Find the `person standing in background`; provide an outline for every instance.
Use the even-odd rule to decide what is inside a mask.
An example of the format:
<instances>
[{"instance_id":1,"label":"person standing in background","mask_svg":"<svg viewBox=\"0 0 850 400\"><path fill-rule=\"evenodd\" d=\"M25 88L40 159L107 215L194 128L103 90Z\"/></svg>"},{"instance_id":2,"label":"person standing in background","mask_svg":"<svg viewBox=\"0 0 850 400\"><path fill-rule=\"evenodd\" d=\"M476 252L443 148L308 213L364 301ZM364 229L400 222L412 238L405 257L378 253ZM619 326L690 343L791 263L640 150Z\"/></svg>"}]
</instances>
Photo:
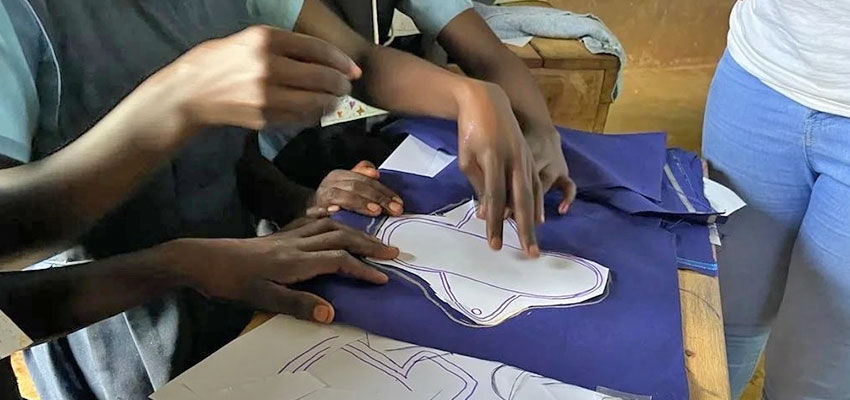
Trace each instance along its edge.
<instances>
[{"instance_id":1,"label":"person standing in background","mask_svg":"<svg viewBox=\"0 0 850 400\"><path fill-rule=\"evenodd\" d=\"M728 47L719 64L706 103L702 149L717 177L738 193L749 204L720 228L724 241L718 252L719 271L732 395L738 398L747 384L763 351L766 363L764 397L771 400L831 399L848 398L850 383L850 0L743 0L736 3L731 14Z\"/></svg>"}]
</instances>

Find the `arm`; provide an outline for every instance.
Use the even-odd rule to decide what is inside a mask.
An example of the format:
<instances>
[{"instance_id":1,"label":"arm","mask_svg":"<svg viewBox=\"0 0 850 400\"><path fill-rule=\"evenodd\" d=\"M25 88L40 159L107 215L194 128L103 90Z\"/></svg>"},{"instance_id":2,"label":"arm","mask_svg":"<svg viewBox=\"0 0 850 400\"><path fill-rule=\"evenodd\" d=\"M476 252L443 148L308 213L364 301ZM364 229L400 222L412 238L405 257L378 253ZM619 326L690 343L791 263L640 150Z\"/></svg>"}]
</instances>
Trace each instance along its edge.
<instances>
[{"instance_id":1,"label":"arm","mask_svg":"<svg viewBox=\"0 0 850 400\"><path fill-rule=\"evenodd\" d=\"M473 77L497 84L505 90L521 128L534 156L544 192L554 185L564 193L564 198L558 211L564 214L575 195L575 186L569 178L567 166L560 148L560 138L550 117L546 103L534 79L522 61L507 48L490 29L482 18L472 9L468 9L452 19L438 35L439 43L467 74Z\"/></svg>"},{"instance_id":2,"label":"arm","mask_svg":"<svg viewBox=\"0 0 850 400\"><path fill-rule=\"evenodd\" d=\"M237 178L240 194L245 204L257 217L264 218L274 221L281 226L298 217L304 216L306 211L312 204L312 201L315 191L291 181L284 175L267 159L259 152L258 135L251 135L246 142L242 158L237 165Z\"/></svg>"},{"instance_id":3,"label":"arm","mask_svg":"<svg viewBox=\"0 0 850 400\"><path fill-rule=\"evenodd\" d=\"M363 70L362 78L356 84L355 88L364 99L382 108L402 114L424 115L458 120L459 164L477 191L482 213L487 219L488 240L492 248L501 248L502 222L506 206L511 208L519 228L520 240L527 255L536 256L539 252L534 233L535 223L542 221L542 196L538 178L534 171L533 158L510 108L510 103L503 90L496 85L456 75L408 54L371 44L355 33L317 0L306 0L296 25L296 30L331 42L348 54Z\"/></svg>"},{"instance_id":4,"label":"arm","mask_svg":"<svg viewBox=\"0 0 850 400\"><path fill-rule=\"evenodd\" d=\"M187 281L172 267L171 252L162 247L158 247L133 253L117 256L87 264L33 271L0 273L0 307L36 344L68 333L144 303L184 285Z\"/></svg>"},{"instance_id":5,"label":"arm","mask_svg":"<svg viewBox=\"0 0 850 400\"><path fill-rule=\"evenodd\" d=\"M316 220L301 219L273 235L250 239L180 239L136 252L112 257L82 265L33 271L0 273L0 308L26 333L36 342L46 341L145 303L174 290L188 287L214 299L242 302L259 310L291 314L299 318L328 323L333 320L333 307L325 300L313 294L289 289L289 285L308 280L320 275L339 274L377 284L386 283L385 275L355 259L351 254L382 259L392 259L398 255L397 249L387 247L368 235L328 219Z\"/></svg>"},{"instance_id":6,"label":"arm","mask_svg":"<svg viewBox=\"0 0 850 400\"><path fill-rule=\"evenodd\" d=\"M144 82L90 130L65 148L38 162L0 170L0 219L7 234L0 235L0 261L6 270L27 266L48 254L66 247L98 219L122 201L148 174L168 159L201 127L216 125L234 125L258 129L268 122L315 121L337 96L348 93L351 79L359 73L351 60L339 50L321 40L265 27L254 27L222 39L209 41L194 48Z\"/></svg>"}]
</instances>

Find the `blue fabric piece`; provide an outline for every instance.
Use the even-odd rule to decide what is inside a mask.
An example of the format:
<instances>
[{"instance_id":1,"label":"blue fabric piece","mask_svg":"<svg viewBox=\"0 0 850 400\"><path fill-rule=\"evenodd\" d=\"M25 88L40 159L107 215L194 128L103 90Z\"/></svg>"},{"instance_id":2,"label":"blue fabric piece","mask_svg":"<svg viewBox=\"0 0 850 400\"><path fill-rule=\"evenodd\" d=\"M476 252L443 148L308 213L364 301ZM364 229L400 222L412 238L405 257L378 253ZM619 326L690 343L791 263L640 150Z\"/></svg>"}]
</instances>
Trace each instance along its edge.
<instances>
[{"instance_id":1,"label":"blue fabric piece","mask_svg":"<svg viewBox=\"0 0 850 400\"><path fill-rule=\"evenodd\" d=\"M717 276L718 265L716 261L712 245L709 239L710 231L707 225L681 219L677 220L663 220L661 226L666 230L676 235L677 259L679 268L692 270L704 274L711 276Z\"/></svg>"},{"instance_id":2,"label":"blue fabric piece","mask_svg":"<svg viewBox=\"0 0 850 400\"><path fill-rule=\"evenodd\" d=\"M563 151L570 168L570 175L575 182L582 197L612 206L630 214L683 218L699 222L715 219L721 222L717 212L712 209L703 192L701 159L695 154L681 149L665 149L666 138L663 133L650 133L623 135L600 135L562 128L558 128L561 134ZM399 120L386 127L385 132L392 134L412 134L430 146L454 155L458 152L456 136L456 122L427 118Z\"/></svg>"},{"instance_id":3,"label":"blue fabric piece","mask_svg":"<svg viewBox=\"0 0 850 400\"><path fill-rule=\"evenodd\" d=\"M626 392L649 395L656 399L687 399L688 389L684 366L677 274L677 242L694 240L687 231L682 235L666 230L671 227L659 217L634 215L584 197L577 199L566 216L557 215L556 208L561 194L549 193L545 199L546 223L537 228L541 249L569 253L596 261L611 269L609 296L599 303L567 308L538 309L525 312L496 327L478 328L458 324L446 315L458 318L458 314L432 303L423 292L433 296L422 282L404 273L392 273L388 284L377 287L338 277L328 277L311 283L306 287L334 303L337 320L389 337L481 358L499 361L566 382L590 388L605 386ZM667 155L662 134L603 136L563 130L565 149L575 178L585 193L616 189L639 191L663 200L662 175ZM473 190L454 162L433 178L390 171L382 171L381 181L405 198L406 212L429 213L444 211L472 197ZM432 146L451 153L457 153L455 123L435 120L403 120L386 129L399 134L410 133ZM377 228L379 219L343 212L336 217L352 226L371 232Z\"/></svg>"},{"instance_id":4,"label":"blue fabric piece","mask_svg":"<svg viewBox=\"0 0 850 400\"><path fill-rule=\"evenodd\" d=\"M703 192L702 171L701 161L696 154L679 149L668 149L662 169L660 197L657 201L625 188L616 188L596 190L579 190L584 196L592 198L599 202L605 203L628 213L688 220L700 223L705 223L709 221L722 222L726 219L721 216L710 205ZM612 158L608 161L618 162L616 158ZM570 159L569 163L574 164ZM575 167L571 167L571 172Z\"/></svg>"},{"instance_id":5,"label":"blue fabric piece","mask_svg":"<svg viewBox=\"0 0 850 400\"><path fill-rule=\"evenodd\" d=\"M562 139L562 149L569 164L571 176L577 184L580 197L610 206L630 214L652 217L640 220L642 224L663 228L676 235L676 251L680 267L712 276L717 275L717 266L705 223L709 220L723 221L704 196L701 159L695 154L681 149L665 149L665 134L653 133L622 135L601 135L560 128ZM409 196L405 198L407 210L419 210L423 213L431 213L469 198L472 188L459 170L455 160L434 179L391 171L384 171L381 178L391 187L398 187L409 193L437 192L438 196ZM430 146L451 154L457 154L456 123L439 119L420 118L400 120L384 128L384 133L401 135L412 134ZM547 194L557 197L557 193Z\"/></svg>"},{"instance_id":6,"label":"blue fabric piece","mask_svg":"<svg viewBox=\"0 0 850 400\"><path fill-rule=\"evenodd\" d=\"M628 215L603 205L577 200L567 216L556 214L557 197L549 196L546 203L547 222L538 228L541 249L571 253L602 263L611 270L609 296L599 303L569 308L538 309L525 312L496 327L488 328L472 328L455 323L438 307L423 295L421 287L395 274L390 274L390 283L377 287L341 278L325 278L308 287L334 304L337 321L350 324L384 336L481 358L499 361L566 382L590 388L601 385L632 393L651 395L655 399L686 399L688 390L684 367L674 235L654 225L651 218ZM351 225L362 229L375 228L377 220L343 212L338 218ZM389 186L407 198L426 196L428 192L410 192L386 180ZM421 211L405 202L409 212Z\"/></svg>"},{"instance_id":7,"label":"blue fabric piece","mask_svg":"<svg viewBox=\"0 0 850 400\"><path fill-rule=\"evenodd\" d=\"M664 151L666 138L663 133L653 133L629 135L613 135L605 136L562 128L558 128L561 134L563 151L570 168L570 175L578 187L580 193L595 192L604 189L622 188L656 201L661 201L661 185L663 170L666 158ZM457 127L454 121L425 118L399 120L386 127L385 132L401 134L407 133L415 136L430 146L454 155L458 153L457 140Z\"/></svg>"}]
</instances>

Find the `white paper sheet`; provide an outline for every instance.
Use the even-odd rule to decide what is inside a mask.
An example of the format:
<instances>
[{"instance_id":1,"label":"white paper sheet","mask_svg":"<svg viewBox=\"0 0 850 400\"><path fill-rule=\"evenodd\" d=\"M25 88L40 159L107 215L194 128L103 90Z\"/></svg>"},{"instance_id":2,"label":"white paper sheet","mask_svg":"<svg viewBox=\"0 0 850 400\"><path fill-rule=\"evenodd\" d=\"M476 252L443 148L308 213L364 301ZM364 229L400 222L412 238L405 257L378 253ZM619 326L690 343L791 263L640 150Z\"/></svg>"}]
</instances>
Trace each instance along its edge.
<instances>
[{"instance_id":1,"label":"white paper sheet","mask_svg":"<svg viewBox=\"0 0 850 400\"><path fill-rule=\"evenodd\" d=\"M0 359L6 358L16 351L21 350L31 345L34 342L0 309Z\"/></svg>"},{"instance_id":2,"label":"white paper sheet","mask_svg":"<svg viewBox=\"0 0 850 400\"><path fill-rule=\"evenodd\" d=\"M432 148L412 135L408 135L404 140L378 168L382 169L398 171L433 178L453 161L457 158L456 157Z\"/></svg>"},{"instance_id":3,"label":"white paper sheet","mask_svg":"<svg viewBox=\"0 0 850 400\"><path fill-rule=\"evenodd\" d=\"M277 316L254 330L232 342L208 358L167 384L151 396L154 400L236 399L243 400L330 400L366 399L373 400L416 399L429 400L467 399L472 400L510 399L517 400L592 400L613 399L595 392L549 379L502 364L468 357L385 338L341 325L324 326L286 316Z\"/></svg>"},{"instance_id":4,"label":"white paper sheet","mask_svg":"<svg viewBox=\"0 0 850 400\"><path fill-rule=\"evenodd\" d=\"M475 203L470 201L441 216L425 215L407 215L386 218L375 235L385 243L399 248L403 253L395 260L369 260L375 263L392 266L416 275L427 282L437 297L478 325L494 326L531 307L562 306L580 303L602 295L607 287L608 270L595 262L566 254L544 252L538 259L527 259L521 249L516 228L512 220L505 221L503 231L503 249L497 252L490 249L486 240L486 222L475 217Z\"/></svg>"},{"instance_id":5,"label":"white paper sheet","mask_svg":"<svg viewBox=\"0 0 850 400\"><path fill-rule=\"evenodd\" d=\"M710 204L713 208L724 216L728 216L740 209L746 206L746 203L732 190L708 178L703 178L704 186L704 193Z\"/></svg>"},{"instance_id":6,"label":"white paper sheet","mask_svg":"<svg viewBox=\"0 0 850 400\"><path fill-rule=\"evenodd\" d=\"M508 39L500 39L503 43L519 47L523 47L527 45L533 38L533 36L522 36L520 37Z\"/></svg>"}]
</instances>

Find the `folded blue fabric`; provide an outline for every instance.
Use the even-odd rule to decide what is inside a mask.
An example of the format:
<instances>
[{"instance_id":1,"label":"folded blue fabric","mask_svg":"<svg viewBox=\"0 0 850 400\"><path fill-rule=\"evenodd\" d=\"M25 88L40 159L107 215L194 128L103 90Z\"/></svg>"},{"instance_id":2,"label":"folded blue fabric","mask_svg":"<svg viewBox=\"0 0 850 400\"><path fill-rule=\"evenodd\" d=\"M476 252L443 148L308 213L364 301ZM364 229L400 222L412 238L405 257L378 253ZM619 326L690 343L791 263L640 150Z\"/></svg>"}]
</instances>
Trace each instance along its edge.
<instances>
[{"instance_id":1,"label":"folded blue fabric","mask_svg":"<svg viewBox=\"0 0 850 400\"><path fill-rule=\"evenodd\" d=\"M536 228L542 250L575 254L607 266L611 274L607 298L568 308L542 308L528 310L495 327L485 328L459 323L464 318L446 306L433 301L434 296L426 284L414 276L394 270L388 284L378 287L334 276L312 282L306 287L333 302L338 320L384 336L480 358L503 362L552 378L593 389L602 386L636 394L650 395L657 399L681 399L689 396L684 364L677 271L679 250L699 241L708 244L708 237L698 238L686 225L705 226L695 222L674 223L682 200L665 194L664 175L671 156L664 148L664 134L606 136L562 130L564 150L581 194L564 217L556 212L561 193L551 192L545 198L546 223ZM382 170L381 181L405 198L406 213L432 213L447 210L473 197L473 190L454 162L433 178ZM453 122L430 120L405 120L386 128L399 134L409 133L433 147L456 155L456 129ZM335 217L354 227L373 233L381 220L343 212ZM595 194L616 190L633 193L617 206L600 201ZM648 201L671 213L647 214L636 206ZM701 179L701 172L688 178Z\"/></svg>"},{"instance_id":2,"label":"folded blue fabric","mask_svg":"<svg viewBox=\"0 0 850 400\"><path fill-rule=\"evenodd\" d=\"M718 273L709 236L708 222L722 223L726 220L714 210L704 195L702 162L696 154L680 149L665 149L666 139L664 133L651 133L620 135L601 135L560 128L562 148L570 168L571 177L578 187L580 198L607 205L627 213L655 218L642 220L647 224L662 227L675 235L679 267L714 276ZM409 175L392 171L383 172L385 182L391 187L404 188L405 193L416 193L411 197L405 197L406 208L431 213L469 198L472 189L454 162L434 179ZM413 135L432 147L456 155L457 151L456 126L455 122L435 119L421 118L400 120L385 128L384 133L391 135ZM558 193L551 193L547 195L557 197Z\"/></svg>"},{"instance_id":3,"label":"folded blue fabric","mask_svg":"<svg viewBox=\"0 0 850 400\"><path fill-rule=\"evenodd\" d=\"M565 382L593 389L602 386L636 394L651 395L655 399L687 399L688 388L685 374L678 287L675 235L659 227L656 219L625 214L609 207L578 199L567 216L560 216L555 211L558 198L549 196L547 200L547 221L537 229L541 249L573 254L596 261L609 268L611 274L608 296L600 302L567 308L543 308L526 311L495 327L476 328L454 322L463 317L431 301L434 296L422 281L401 272L390 273L390 283L377 287L338 277L326 278L311 283L308 288L332 302L336 310L336 320L388 337L480 358L498 361ZM351 225L369 231L377 227L379 220L342 212L338 218ZM391 187L407 199L415 194L398 187Z\"/></svg>"}]
</instances>

